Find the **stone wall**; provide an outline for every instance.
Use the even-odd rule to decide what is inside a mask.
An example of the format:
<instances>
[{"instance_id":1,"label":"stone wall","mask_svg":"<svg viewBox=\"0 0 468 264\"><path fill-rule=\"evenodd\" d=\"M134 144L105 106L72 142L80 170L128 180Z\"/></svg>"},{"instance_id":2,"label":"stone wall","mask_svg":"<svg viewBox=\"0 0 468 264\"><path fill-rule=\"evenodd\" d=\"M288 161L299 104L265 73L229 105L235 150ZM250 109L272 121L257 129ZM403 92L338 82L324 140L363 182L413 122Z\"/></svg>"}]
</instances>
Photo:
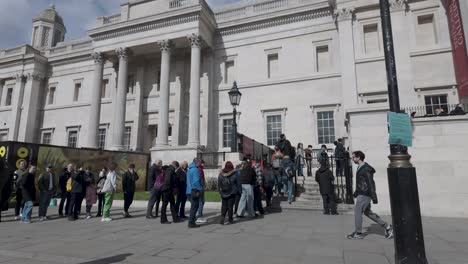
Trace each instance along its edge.
<instances>
[{"instance_id":1,"label":"stone wall","mask_svg":"<svg viewBox=\"0 0 468 264\"><path fill-rule=\"evenodd\" d=\"M468 116L448 116L446 117L438 117L413 119L413 147L409 148L409 152L412 157L411 161L417 170L417 174L421 212L423 216L446 217L468 217L468 206L465 202L468 198L468 157L466 153L468 149ZM382 214L390 214L390 208L388 184L386 168L389 162L387 156L389 155L387 126L386 107L373 107L372 112L367 109L355 109L348 111L348 115L350 123L350 151L360 150L364 151L367 157L366 159L377 171L375 178L379 200L379 204L373 207L375 211Z\"/></svg>"}]
</instances>

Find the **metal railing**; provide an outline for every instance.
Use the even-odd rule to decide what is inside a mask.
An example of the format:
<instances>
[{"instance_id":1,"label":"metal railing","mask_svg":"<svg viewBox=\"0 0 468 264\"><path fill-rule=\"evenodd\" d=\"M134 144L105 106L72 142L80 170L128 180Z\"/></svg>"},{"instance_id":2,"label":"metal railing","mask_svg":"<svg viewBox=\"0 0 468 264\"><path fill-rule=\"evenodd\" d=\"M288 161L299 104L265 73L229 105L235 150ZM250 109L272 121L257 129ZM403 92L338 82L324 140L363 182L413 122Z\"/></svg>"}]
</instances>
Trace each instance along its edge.
<instances>
[{"instance_id":1,"label":"metal railing","mask_svg":"<svg viewBox=\"0 0 468 264\"><path fill-rule=\"evenodd\" d=\"M456 109L459 104L442 104L438 105L421 106L405 107L401 111L410 115L414 118L434 117L439 116L459 115L463 115L464 113L459 112L458 113ZM462 104L462 111L466 112L468 108L468 104Z\"/></svg>"},{"instance_id":2,"label":"metal railing","mask_svg":"<svg viewBox=\"0 0 468 264\"><path fill-rule=\"evenodd\" d=\"M238 133L237 136L238 148L238 152L242 154L243 157L254 160L263 160L264 162L271 163L271 159L273 154L274 154L274 150L271 148L246 136Z\"/></svg>"},{"instance_id":3,"label":"metal railing","mask_svg":"<svg viewBox=\"0 0 468 264\"><path fill-rule=\"evenodd\" d=\"M206 168L210 169L219 168L219 166L223 164L222 163L226 161L226 154L230 152L207 152L205 153L198 153L198 158L204 162Z\"/></svg>"}]
</instances>

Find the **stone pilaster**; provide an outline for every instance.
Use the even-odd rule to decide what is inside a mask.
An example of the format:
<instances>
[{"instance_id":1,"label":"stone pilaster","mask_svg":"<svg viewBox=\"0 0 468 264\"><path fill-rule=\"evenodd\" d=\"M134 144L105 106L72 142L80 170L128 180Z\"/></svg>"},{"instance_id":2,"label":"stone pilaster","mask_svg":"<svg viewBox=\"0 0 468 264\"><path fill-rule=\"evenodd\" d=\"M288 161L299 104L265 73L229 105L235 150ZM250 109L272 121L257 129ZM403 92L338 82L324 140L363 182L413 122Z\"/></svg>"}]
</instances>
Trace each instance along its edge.
<instances>
[{"instance_id":1,"label":"stone pilaster","mask_svg":"<svg viewBox=\"0 0 468 264\"><path fill-rule=\"evenodd\" d=\"M160 42L159 43L161 54L161 70L160 93L159 113L158 115L159 119L157 140L156 144L159 146L167 146L168 144L169 115L170 86L169 80L170 76L171 54L173 46L173 42L170 40L165 40Z\"/></svg>"},{"instance_id":2,"label":"stone pilaster","mask_svg":"<svg viewBox=\"0 0 468 264\"><path fill-rule=\"evenodd\" d=\"M40 96L41 86L46 77L43 75L35 73L28 73L26 76L26 82L24 88L22 107L20 114L19 129L17 133L17 140L32 143L36 143L39 136L39 123L38 119L39 115Z\"/></svg>"},{"instance_id":3,"label":"stone pilaster","mask_svg":"<svg viewBox=\"0 0 468 264\"><path fill-rule=\"evenodd\" d=\"M15 87L13 88L12 101L12 112L10 122L11 132L8 136L8 139L12 141L18 141L18 133L20 125L21 115L21 108L23 104L24 89L26 81L26 76L22 74L15 75L16 81Z\"/></svg>"}]
</instances>

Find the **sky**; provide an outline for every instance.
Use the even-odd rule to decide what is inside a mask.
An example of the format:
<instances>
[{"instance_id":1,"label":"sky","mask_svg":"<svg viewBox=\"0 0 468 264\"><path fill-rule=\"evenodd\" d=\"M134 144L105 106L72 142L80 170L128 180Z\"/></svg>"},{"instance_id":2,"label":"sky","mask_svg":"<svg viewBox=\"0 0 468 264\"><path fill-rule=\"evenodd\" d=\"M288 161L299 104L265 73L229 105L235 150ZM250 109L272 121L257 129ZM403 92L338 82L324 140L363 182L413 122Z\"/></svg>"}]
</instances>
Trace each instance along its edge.
<instances>
[{"instance_id":1,"label":"sky","mask_svg":"<svg viewBox=\"0 0 468 264\"><path fill-rule=\"evenodd\" d=\"M88 29L93 26L98 16L110 15L119 12L121 2L128 2L125 0L0 0L0 49L11 48L26 44L30 44L32 25L32 19L39 13L51 4L55 4L57 10L64 20L65 25L67 29L66 40L70 40L85 37ZM206 0L211 7L217 7L228 4L245 1L247 0Z\"/></svg>"}]
</instances>

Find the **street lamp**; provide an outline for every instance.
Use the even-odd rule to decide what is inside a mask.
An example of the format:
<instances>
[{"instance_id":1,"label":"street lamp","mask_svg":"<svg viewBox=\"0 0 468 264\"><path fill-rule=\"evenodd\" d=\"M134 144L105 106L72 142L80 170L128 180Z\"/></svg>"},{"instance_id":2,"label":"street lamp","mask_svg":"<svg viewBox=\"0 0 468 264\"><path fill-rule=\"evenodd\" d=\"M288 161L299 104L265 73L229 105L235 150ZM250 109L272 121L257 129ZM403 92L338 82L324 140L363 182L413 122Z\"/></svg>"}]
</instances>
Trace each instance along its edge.
<instances>
[{"instance_id":1,"label":"street lamp","mask_svg":"<svg viewBox=\"0 0 468 264\"><path fill-rule=\"evenodd\" d=\"M240 100L242 95L240 91L238 90L236 81L235 83L234 81L233 86L229 92L228 92L231 105L233 106L233 119L232 123L231 144L231 152L237 152L237 124L236 119L237 115L236 106L240 105Z\"/></svg>"},{"instance_id":2,"label":"street lamp","mask_svg":"<svg viewBox=\"0 0 468 264\"><path fill-rule=\"evenodd\" d=\"M394 226L395 263L427 264L422 226L419 200L416 174L416 170L410 162L411 156L408 154L407 147L402 145L391 145L389 159L391 161L387 170L388 176L392 218ZM389 103L391 112L399 113L401 111L400 106L393 42L390 12L389 4L389 0L380 0L380 7L385 59L387 75Z\"/></svg>"}]
</instances>

